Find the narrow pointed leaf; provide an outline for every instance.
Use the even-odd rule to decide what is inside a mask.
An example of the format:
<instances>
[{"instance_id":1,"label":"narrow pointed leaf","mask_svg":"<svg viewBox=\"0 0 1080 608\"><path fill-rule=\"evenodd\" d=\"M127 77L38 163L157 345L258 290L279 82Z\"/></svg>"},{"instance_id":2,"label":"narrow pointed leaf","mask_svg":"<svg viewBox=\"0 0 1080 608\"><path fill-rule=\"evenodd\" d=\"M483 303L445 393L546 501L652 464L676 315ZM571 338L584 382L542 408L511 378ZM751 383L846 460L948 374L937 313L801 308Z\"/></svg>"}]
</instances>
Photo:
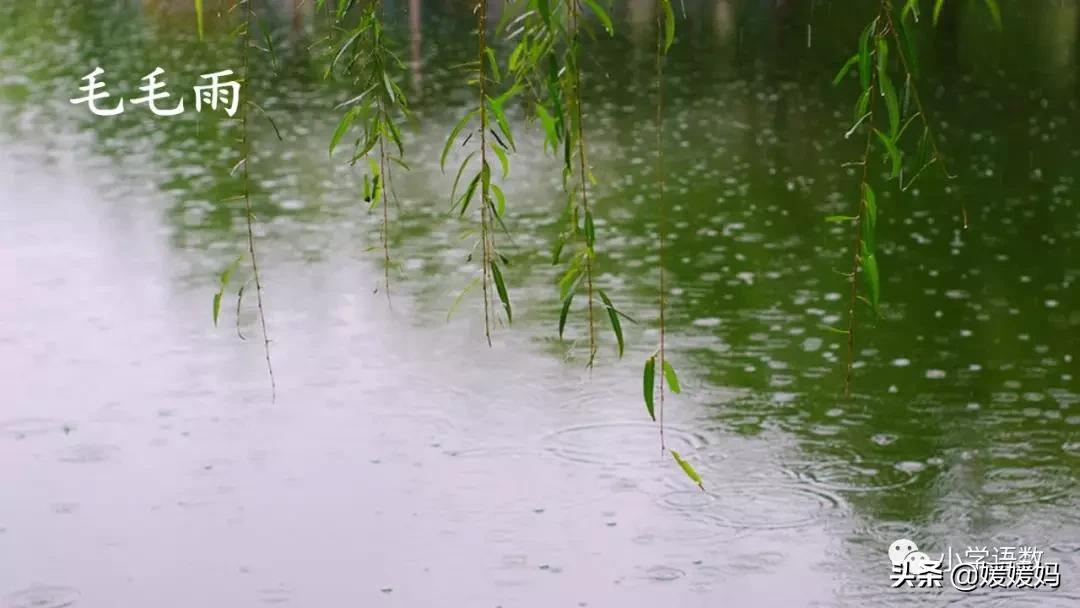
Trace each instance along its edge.
<instances>
[{"instance_id":1,"label":"narrow pointed leaf","mask_svg":"<svg viewBox=\"0 0 1080 608\"><path fill-rule=\"evenodd\" d=\"M694 482L704 491L704 487L703 482L700 476L692 466L690 463L683 459L678 452L674 450L670 450L673 457L688 477Z\"/></svg>"},{"instance_id":2,"label":"narrow pointed leaf","mask_svg":"<svg viewBox=\"0 0 1080 608\"><path fill-rule=\"evenodd\" d=\"M859 55L855 54L844 64L833 79L833 86L839 85L859 61Z\"/></svg>"},{"instance_id":3,"label":"narrow pointed leaf","mask_svg":"<svg viewBox=\"0 0 1080 608\"><path fill-rule=\"evenodd\" d=\"M200 41L204 39L204 11L203 0L194 0L194 7L196 16L198 37Z\"/></svg>"},{"instance_id":4,"label":"narrow pointed leaf","mask_svg":"<svg viewBox=\"0 0 1080 608\"><path fill-rule=\"evenodd\" d=\"M617 340L618 346L619 357L622 357L624 352L624 338L619 315L617 311L609 298L603 290L597 290L605 306L615 335Z\"/></svg>"},{"instance_id":5,"label":"narrow pointed leaf","mask_svg":"<svg viewBox=\"0 0 1080 608\"><path fill-rule=\"evenodd\" d=\"M223 291L219 291L214 294L213 299L213 307L212 312L214 326L217 327L220 310L221 302L223 295Z\"/></svg>"},{"instance_id":6,"label":"narrow pointed leaf","mask_svg":"<svg viewBox=\"0 0 1080 608\"><path fill-rule=\"evenodd\" d=\"M332 156L334 150L349 129L356 116L354 109L350 109L343 116L334 132L329 145L328 155Z\"/></svg>"},{"instance_id":7,"label":"narrow pointed leaf","mask_svg":"<svg viewBox=\"0 0 1080 608\"><path fill-rule=\"evenodd\" d=\"M675 34L675 15L671 4L671 0L663 0L665 37L664 38L664 53L666 54L674 42Z\"/></svg>"},{"instance_id":8,"label":"narrow pointed leaf","mask_svg":"<svg viewBox=\"0 0 1080 608\"><path fill-rule=\"evenodd\" d=\"M891 166L890 179L894 178L899 174L902 164L902 156L895 142L892 138L878 130L874 131L882 143L891 162Z\"/></svg>"},{"instance_id":9,"label":"narrow pointed leaf","mask_svg":"<svg viewBox=\"0 0 1080 608\"><path fill-rule=\"evenodd\" d=\"M645 404L648 412L654 422L656 419L654 411L654 394L655 372L655 356L646 360L643 372L643 388Z\"/></svg>"},{"instance_id":10,"label":"narrow pointed leaf","mask_svg":"<svg viewBox=\"0 0 1080 608\"><path fill-rule=\"evenodd\" d=\"M605 10L594 0L583 0L586 4L598 18L601 22L604 28L610 36L614 36L614 30L611 18L610 18Z\"/></svg>"},{"instance_id":11,"label":"narrow pointed leaf","mask_svg":"<svg viewBox=\"0 0 1080 608\"><path fill-rule=\"evenodd\" d=\"M502 274L497 264L493 261L490 265L497 292L503 304L507 314L508 322L512 324L512 312L511 305L506 286L505 285Z\"/></svg>"},{"instance_id":12,"label":"narrow pointed leaf","mask_svg":"<svg viewBox=\"0 0 1080 608\"><path fill-rule=\"evenodd\" d=\"M888 115L890 129L889 134L894 137L898 132L900 124L900 111L899 102L895 88L887 74L882 71L879 75L879 85L886 104Z\"/></svg>"},{"instance_id":13,"label":"narrow pointed leaf","mask_svg":"<svg viewBox=\"0 0 1080 608\"><path fill-rule=\"evenodd\" d=\"M663 372L669 388L672 392L677 394L681 392L681 386L675 370L671 364L666 359L663 363Z\"/></svg>"},{"instance_id":14,"label":"narrow pointed leaf","mask_svg":"<svg viewBox=\"0 0 1080 608\"><path fill-rule=\"evenodd\" d=\"M876 232L877 210L875 193L869 184L865 184L863 190L863 212L862 237L863 245L869 254L875 253L876 249Z\"/></svg>"},{"instance_id":15,"label":"narrow pointed leaf","mask_svg":"<svg viewBox=\"0 0 1080 608\"><path fill-rule=\"evenodd\" d=\"M560 313L559 322L559 338L562 339L568 315L574 294L572 290L564 299Z\"/></svg>"},{"instance_id":16,"label":"narrow pointed leaf","mask_svg":"<svg viewBox=\"0 0 1080 608\"><path fill-rule=\"evenodd\" d=\"M876 257L866 249L864 245L861 263L863 272L863 276L868 295L868 299L871 307L875 314L877 314L880 300L880 277Z\"/></svg>"}]
</instances>

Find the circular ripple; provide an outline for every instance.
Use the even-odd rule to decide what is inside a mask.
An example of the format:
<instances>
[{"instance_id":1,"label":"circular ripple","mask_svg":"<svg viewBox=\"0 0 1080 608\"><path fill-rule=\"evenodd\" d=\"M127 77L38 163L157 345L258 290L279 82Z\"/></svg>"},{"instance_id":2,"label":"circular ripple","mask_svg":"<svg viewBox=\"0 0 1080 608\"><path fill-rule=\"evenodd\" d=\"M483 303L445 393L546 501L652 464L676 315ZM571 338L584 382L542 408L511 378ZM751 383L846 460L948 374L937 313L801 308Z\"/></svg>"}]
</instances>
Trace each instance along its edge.
<instances>
[{"instance_id":1,"label":"circular ripple","mask_svg":"<svg viewBox=\"0 0 1080 608\"><path fill-rule=\"evenodd\" d=\"M62 608L75 605L82 596L79 592L70 588L58 586L43 586L31 587L8 595L5 599L5 608Z\"/></svg>"},{"instance_id":2,"label":"circular ripple","mask_svg":"<svg viewBox=\"0 0 1080 608\"><path fill-rule=\"evenodd\" d=\"M655 424L634 422L609 422L578 425L555 431L543 438L548 452L559 458L580 463L627 466L653 462L666 464L670 460L670 456L660 456L659 429ZM676 427L665 425L665 440L667 448L687 455L708 444L704 436Z\"/></svg>"},{"instance_id":3,"label":"circular ripple","mask_svg":"<svg viewBox=\"0 0 1080 608\"><path fill-rule=\"evenodd\" d=\"M1043 466L1032 468L999 468L988 471L985 476L985 482L982 487L983 493L991 497L996 504L1005 505L1020 505L1041 502L1048 502L1069 495L1075 484L1074 480L1067 467Z\"/></svg>"},{"instance_id":4,"label":"circular ripple","mask_svg":"<svg viewBox=\"0 0 1080 608\"><path fill-rule=\"evenodd\" d=\"M715 491L683 490L668 493L660 497L661 505L689 513L697 513L719 525L739 528L763 530L798 527L814 524L827 516L829 512L840 507L841 499L821 489L800 485L760 483L756 484L727 484Z\"/></svg>"},{"instance_id":5,"label":"circular ripple","mask_svg":"<svg viewBox=\"0 0 1080 608\"><path fill-rule=\"evenodd\" d=\"M670 566L658 565L646 569L643 573L643 578L650 581L663 582L670 582L685 577L686 573L679 569Z\"/></svg>"},{"instance_id":6,"label":"circular ripple","mask_svg":"<svg viewBox=\"0 0 1080 608\"><path fill-rule=\"evenodd\" d=\"M864 493L890 490L908 485L916 481L920 472L914 467L895 466L889 463L877 463L864 461L848 462L831 461L806 464L793 469L797 478L816 487L834 491Z\"/></svg>"}]
</instances>

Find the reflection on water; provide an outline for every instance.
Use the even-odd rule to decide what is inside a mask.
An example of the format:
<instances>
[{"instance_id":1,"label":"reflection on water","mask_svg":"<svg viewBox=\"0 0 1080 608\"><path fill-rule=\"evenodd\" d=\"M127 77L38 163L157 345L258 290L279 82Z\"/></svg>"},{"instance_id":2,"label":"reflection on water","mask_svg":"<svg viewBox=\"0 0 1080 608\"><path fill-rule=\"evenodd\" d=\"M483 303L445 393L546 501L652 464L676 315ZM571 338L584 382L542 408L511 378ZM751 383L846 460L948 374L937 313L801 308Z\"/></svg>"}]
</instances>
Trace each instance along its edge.
<instances>
[{"instance_id":1,"label":"reflection on water","mask_svg":"<svg viewBox=\"0 0 1080 608\"><path fill-rule=\"evenodd\" d=\"M697 491L660 455L655 427L644 423L638 364L656 337L644 326L628 327L631 353L616 363L613 344L591 375L581 369L579 334L555 341L555 270L546 264L560 202L557 167L525 133L508 184L516 323L489 350L469 301L447 324L446 310L470 274L457 220L446 216L449 178L435 166L443 139L468 98L451 67L471 57L467 2L389 2L418 119L405 136L413 171L401 175L391 243L398 265L393 307L371 292L380 282L376 224L357 199L359 174L326 148L345 89L323 82L317 43L326 25L307 2L267 2L263 25L278 51L274 64L260 56L247 91L276 119L284 140L254 117L253 179L280 393L271 407L257 340L237 340L232 308L215 330L209 311L217 274L243 247L236 124L210 112L163 119L132 111L106 121L68 103L84 74L101 64L117 96L135 92L141 77L160 64L177 92L191 89L199 74L240 65L226 26L211 18L206 43L194 41L189 2L101 2L11 3L0 7L0 274L8 288L0 310L0 355L5 404L0 421L0 595L7 606L129 605L331 605L345 597L366 606L717 605L1071 605L1078 599L1080 423L1077 194L1080 175L1080 3L1065 0L1006 7L1006 30L996 32L979 7L951 1L939 29L920 40L928 100L938 113L957 181L928 180L909 193L880 195L884 311L858 335L857 398L839 400L841 344L827 329L841 317L846 235L821 217L848 210L855 177L841 166L859 153L843 136L852 91L828 86L865 17L839 2L686 1L687 20L668 66L671 186L675 194L670 339L687 390L670 401L668 443L697 464L709 491ZM655 250L649 95L653 1L619 3L623 34L592 49L587 77L604 287L636 318L652 320ZM886 546L903 536L941 553L947 546L1036 544L1062 566L1062 588L1056 592L972 594L890 590ZM239 329L257 334L250 301L240 309ZM960 203L969 209L971 229L959 225Z\"/></svg>"}]
</instances>

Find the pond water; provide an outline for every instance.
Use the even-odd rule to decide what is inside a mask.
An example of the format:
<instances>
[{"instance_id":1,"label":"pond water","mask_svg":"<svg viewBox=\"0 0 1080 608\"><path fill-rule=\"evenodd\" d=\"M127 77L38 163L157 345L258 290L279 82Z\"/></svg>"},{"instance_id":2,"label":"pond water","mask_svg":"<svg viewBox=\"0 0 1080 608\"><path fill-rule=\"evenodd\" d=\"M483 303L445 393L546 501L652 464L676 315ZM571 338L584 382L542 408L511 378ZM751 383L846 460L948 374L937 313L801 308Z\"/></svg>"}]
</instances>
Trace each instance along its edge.
<instances>
[{"instance_id":1,"label":"pond water","mask_svg":"<svg viewBox=\"0 0 1080 608\"><path fill-rule=\"evenodd\" d=\"M69 103L84 75L100 64L115 96L135 96L141 77L160 65L177 95L204 73L241 67L227 27L210 14L206 42L198 42L188 1L6 2L0 9L0 228L0 603L11 608L78 606L653 606L1076 605L1080 598L1080 129L1080 1L1003 2L1006 28L999 33L978 3L951 3L940 25L921 40L924 95L938 122L956 180L931 176L908 192L879 193L883 311L876 321L861 310L853 398L842 399L844 338L826 329L844 319L847 230L822 218L851 210L859 143L845 139L855 87L830 85L871 11L839 2L689 2L667 70L670 218L668 345L685 389L666 401L667 443L698 467L707 490L699 491L664 454L641 401L641 364L655 347L657 261L651 130L652 1L618 3L618 36L590 43L586 68L589 144L594 173L601 285L632 318L623 360L608 335L590 372L580 313L558 340L558 270L548 263L562 203L558 163L541 152L537 129L512 110L520 142L506 183L513 327L500 327L486 346L480 300L468 297L448 322L446 311L477 270L460 235L468 223L447 214L450 177L437 169L442 142L470 98L453 66L470 58L470 13L466 2L386 3L408 69L401 79L416 117L404 135L411 172L398 172L391 230L392 301L384 295L378 219L359 198L361 171L326 150L348 87L323 81L325 20L303 2L274 2L262 8L276 56L257 54L246 94L257 100L282 133L253 113L251 173L277 395L272 403L251 290L238 311L230 291L217 328L210 317L218 273L247 248L236 161L238 124L204 111L164 119L139 108L105 119ZM891 589L888 544L910 538L930 555L971 547L1036 546L1061 567L1059 590Z\"/></svg>"}]
</instances>

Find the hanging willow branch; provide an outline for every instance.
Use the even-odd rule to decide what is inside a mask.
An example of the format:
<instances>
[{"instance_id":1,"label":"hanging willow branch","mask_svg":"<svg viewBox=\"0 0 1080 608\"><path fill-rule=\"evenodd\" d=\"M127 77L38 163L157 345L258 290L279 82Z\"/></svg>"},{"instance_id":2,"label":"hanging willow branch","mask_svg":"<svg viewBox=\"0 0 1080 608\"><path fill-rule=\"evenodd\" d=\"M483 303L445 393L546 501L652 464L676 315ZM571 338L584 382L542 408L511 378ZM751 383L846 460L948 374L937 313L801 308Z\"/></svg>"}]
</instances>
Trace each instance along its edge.
<instances>
[{"instance_id":1,"label":"hanging willow branch","mask_svg":"<svg viewBox=\"0 0 1080 608\"><path fill-rule=\"evenodd\" d=\"M238 105L236 117L240 124L240 158L231 169L230 175L241 172L242 192L239 196L244 202L248 257L253 281L256 287L256 301L260 326L263 338L264 356L271 385L272 401L276 401L276 379L274 374L270 350L270 342L262 294L262 283L259 268L254 225L256 220L251 199L251 183L249 169L251 157L251 145L249 131L249 106L262 109L250 99L243 99ZM250 24L257 19L249 0L238 0L229 11L241 9L242 21L233 31L241 45L242 72L241 77L242 87L246 89L250 83L250 50L253 45L250 33ZM244 256L240 255L219 274L219 288L213 297L212 315L215 326L218 322L222 300L231 278ZM246 283L242 283L237 293L236 320L237 334L243 341L244 337L240 330L240 314ZM199 37L203 38L203 9L201 1L197 0L195 4ZM277 126L264 111L267 118L280 138Z\"/></svg>"},{"instance_id":2,"label":"hanging willow branch","mask_svg":"<svg viewBox=\"0 0 1080 608\"><path fill-rule=\"evenodd\" d=\"M327 79L338 70L351 77L358 95L338 105L337 109L348 108L340 120L329 145L329 155L356 124L362 128L363 134L355 140L350 162L353 166L362 159L367 160L368 170L364 177L363 200L372 210L381 205L380 243L383 253L385 294L390 299L390 269L392 264L389 240L389 197L392 193L394 163L407 170L401 133L397 120L408 116L408 103L403 91L396 83L395 73L406 68L401 60L389 47L386 42L382 0L377 0L359 9L357 25L347 29L326 71ZM354 2L343 2L338 5L335 21L342 26ZM320 0L316 6L321 7L326 0Z\"/></svg>"},{"instance_id":3,"label":"hanging willow branch","mask_svg":"<svg viewBox=\"0 0 1080 608\"><path fill-rule=\"evenodd\" d=\"M574 243L576 247L559 282L561 309L559 320L559 336L563 335L573 300L580 289L585 292L587 312L586 329L589 347L588 367L593 366L598 348L596 309L602 304L607 314L621 357L625 348L621 319L631 319L617 309L604 290L597 286L594 274L596 259L596 228L589 197L589 186L595 182L588 165L583 83L580 59L586 15L591 14L610 36L615 34L612 22L605 9L595 0L526 0L524 13L510 24L510 37L520 39L509 59L510 69L535 96L537 116L545 132L545 147L562 156L566 204L563 216L566 227L557 240L552 255L553 264L559 264L562 252L568 243Z\"/></svg>"},{"instance_id":4,"label":"hanging willow branch","mask_svg":"<svg viewBox=\"0 0 1080 608\"><path fill-rule=\"evenodd\" d=\"M866 143L861 160L857 164L862 166L856 214L849 216L829 216L826 221L852 222L854 227L851 270L845 274L851 284L847 315L847 329L836 330L846 335L847 351L844 380L844 395L850 397L855 357L855 336L857 301L865 302L876 317L879 308L881 283L876 249L878 208L870 165L875 149L880 149L887 168L885 182L897 180L901 191L908 190L928 168L937 164L945 178L951 178L915 82L917 59L909 17L916 21L919 17L919 0L906 0L898 21L893 14L894 8L891 0L879 0L877 15L860 36L858 51L844 64L833 83L840 84L851 71L857 71L861 89L855 108L854 123L847 136L863 128L866 132ZM913 158L905 153L905 134L918 119L923 130L917 141L917 150ZM983 0L999 27L1001 20L996 0ZM903 96L898 95L892 76L894 72L904 81ZM936 24L945 0L935 0L933 17ZM968 210L961 200L963 227L968 228ZM899 59L895 66L890 60L891 49ZM860 293L858 287L861 274L865 292ZM883 109L876 109L878 99L885 105ZM905 182L905 174L912 175Z\"/></svg>"},{"instance_id":5,"label":"hanging willow branch","mask_svg":"<svg viewBox=\"0 0 1080 608\"><path fill-rule=\"evenodd\" d=\"M655 183L658 200L658 262L659 278L658 293L659 315L659 348L646 360L643 377L643 386L646 406L651 418L656 421L654 406L655 393L660 396L659 428L661 452L666 450L664 427L665 386L675 393L681 392L681 386L674 368L666 358L666 273L664 265L664 258L666 235L666 171L664 159L664 71L664 60L674 41L675 29L675 16L670 0L656 0L656 28L655 73L656 99L655 125L656 139L655 144L656 178ZM703 480L689 463L672 449L672 457L688 477L704 490ZM653 391L657 374L657 359L659 359L659 391Z\"/></svg>"},{"instance_id":6,"label":"hanging willow branch","mask_svg":"<svg viewBox=\"0 0 1080 608\"><path fill-rule=\"evenodd\" d=\"M477 245L481 252L481 273L460 294L451 308L450 314L468 291L479 282L482 287L484 306L485 336L490 347L495 316L492 310L493 293L497 294L507 316L507 323L512 322L512 308L504 277L503 267L509 264L507 258L499 253L496 244L496 223L506 231L503 219L506 207L506 197L499 185L492 180L491 154L498 158L504 180L509 174L508 152L515 149L514 139L504 109L506 102L516 94L518 87L512 87L497 98L490 97L491 89L502 80L497 59L487 40L487 0L479 0L474 8L477 21L477 59L464 65L473 75L472 80L477 86L477 105L463 116L453 128L444 145L439 165L445 170L445 163L453 145L461 138L463 147L475 136L479 147L467 155L460 164L451 192L451 212L457 210L460 217L464 215L478 194L480 199L479 208L480 230ZM460 197L456 194L461 180L477 157L480 165Z\"/></svg>"},{"instance_id":7,"label":"hanging willow branch","mask_svg":"<svg viewBox=\"0 0 1080 608\"><path fill-rule=\"evenodd\" d=\"M242 126L241 131L243 154L243 187L245 206L245 213L249 253L253 278L256 289L256 300L261 331L263 336L265 359L272 389L272 400L276 400L276 382L271 361L270 344L262 293L262 285L258 267L254 231L255 216L252 210L250 176L249 168L251 152L250 138L248 132L248 103L243 103L240 110ZM243 54L243 73L244 85L250 84L250 51L252 44L250 36L250 23L256 18L250 0L244 0L247 11L247 16L242 26ZM238 298L242 296L242 291L239 291Z\"/></svg>"}]
</instances>

